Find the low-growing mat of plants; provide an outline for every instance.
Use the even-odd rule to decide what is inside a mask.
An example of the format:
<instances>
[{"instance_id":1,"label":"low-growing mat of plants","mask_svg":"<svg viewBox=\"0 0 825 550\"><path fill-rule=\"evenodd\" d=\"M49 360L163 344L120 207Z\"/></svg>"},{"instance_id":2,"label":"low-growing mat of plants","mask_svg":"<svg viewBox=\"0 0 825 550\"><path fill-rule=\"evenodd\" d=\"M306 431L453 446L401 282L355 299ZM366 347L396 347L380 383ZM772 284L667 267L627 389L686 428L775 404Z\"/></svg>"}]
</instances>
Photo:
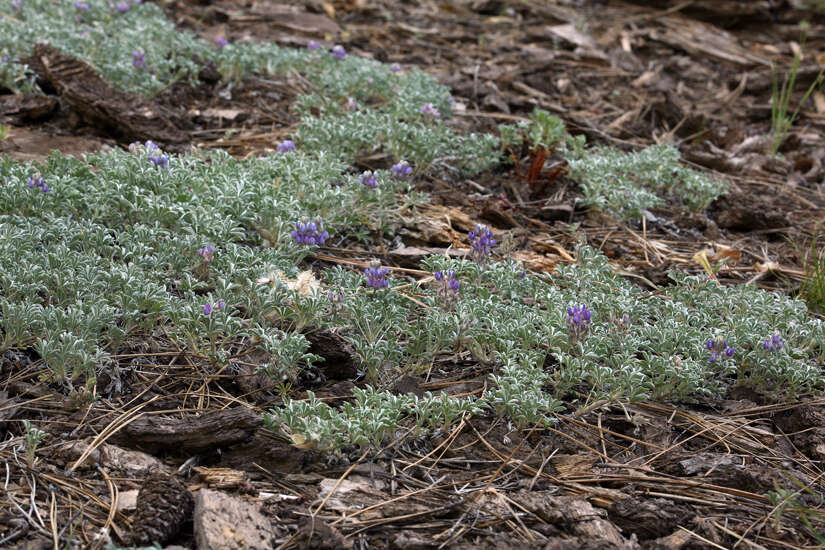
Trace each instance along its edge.
<instances>
[{"instance_id":1,"label":"low-growing mat of plants","mask_svg":"<svg viewBox=\"0 0 825 550\"><path fill-rule=\"evenodd\" d=\"M655 285L610 261L596 241L578 238L552 270L536 271L517 258L512 231L501 230L469 209L470 227L449 226L449 247L422 249L410 266L393 262L387 248L404 249L410 226L426 227L434 180L446 185L508 177L531 193L543 192L546 160L578 194L571 215L636 226L658 208L700 217L729 191L729 182L684 163L677 147L664 144L632 149L591 142L540 107L490 132L468 132L452 92L424 71L357 56L342 46L312 41L300 49L263 42L208 41L174 26L155 3L0 0L0 88L12 93L45 94L25 59L41 40L85 62L116 88L151 100L173 85L194 85L204 65L216 67L225 86L255 77L300 79L304 87L291 108L299 122L264 155L237 158L215 148L177 152L149 139L75 158L55 152L40 163L0 158L0 412L5 479L0 504L0 546L42 540L61 548L108 548L177 544L205 548L207 488L255 510L260 524L236 523L240 533L264 533L256 548L494 548L507 543L526 547L711 548L740 535L767 549L825 542L823 503L825 323L817 312L825 295L825 262L814 239L798 293L720 280L727 263L696 254L698 269L671 269L666 284ZM124 493L137 494L135 505L118 507Z\"/></svg>"}]
</instances>

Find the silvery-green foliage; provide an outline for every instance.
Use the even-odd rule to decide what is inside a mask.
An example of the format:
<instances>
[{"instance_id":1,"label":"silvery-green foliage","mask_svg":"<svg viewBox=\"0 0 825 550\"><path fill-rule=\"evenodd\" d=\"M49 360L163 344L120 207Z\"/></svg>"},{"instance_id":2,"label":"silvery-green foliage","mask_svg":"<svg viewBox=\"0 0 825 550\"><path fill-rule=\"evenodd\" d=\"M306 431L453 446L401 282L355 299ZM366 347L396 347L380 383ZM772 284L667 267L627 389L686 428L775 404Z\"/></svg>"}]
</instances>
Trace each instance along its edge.
<instances>
[{"instance_id":1,"label":"silvery-green foliage","mask_svg":"<svg viewBox=\"0 0 825 550\"><path fill-rule=\"evenodd\" d=\"M626 153L612 147L599 147L588 150L584 156L569 159L570 177L579 183L584 194L582 203L605 212L615 213L619 218L639 218L644 210L664 205L664 197L673 197L692 210L702 210L725 191L725 184L679 163L680 155L677 149L671 145L655 145L638 152Z\"/></svg>"},{"instance_id":2,"label":"silvery-green foliage","mask_svg":"<svg viewBox=\"0 0 825 550\"><path fill-rule=\"evenodd\" d=\"M270 360L257 370L266 374L274 379L283 381L296 382L300 371L323 359L315 354L307 353L310 345L305 336L300 333L288 333L278 329L258 325L250 331L250 335L259 339L258 348L270 354Z\"/></svg>"}]
</instances>

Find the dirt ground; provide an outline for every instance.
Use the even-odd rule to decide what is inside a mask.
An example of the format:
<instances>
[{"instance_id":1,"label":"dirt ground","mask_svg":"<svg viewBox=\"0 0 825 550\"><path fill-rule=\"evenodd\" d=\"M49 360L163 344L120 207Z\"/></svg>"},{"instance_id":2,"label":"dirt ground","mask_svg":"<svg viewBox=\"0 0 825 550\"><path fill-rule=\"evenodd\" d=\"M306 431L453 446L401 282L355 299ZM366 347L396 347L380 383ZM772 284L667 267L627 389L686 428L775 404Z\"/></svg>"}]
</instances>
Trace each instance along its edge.
<instances>
[{"instance_id":1,"label":"dirt ground","mask_svg":"<svg viewBox=\"0 0 825 550\"><path fill-rule=\"evenodd\" d=\"M338 459L299 449L261 427L261 412L280 403L273 386L251 372L197 374L170 342L134 342L133 352L118 355L119 377L98 379L98 401L82 409L38 381L38 367L27 354L11 351L1 358L0 415L2 435L19 433L19 419L38 418L50 436L37 471L9 468L15 450L0 444L4 496L0 498L0 546L9 548L104 547L103 529L120 545L158 543L193 548L259 548L536 549L825 548L825 468L825 398L810 396L790 402L733 389L724 399L694 403L637 403L560 416L554 428L519 433L499 419L481 417L462 422L452 431L417 440L400 437L385 448ZM689 164L727 179L731 190L701 215L657 208L642 221L624 223L576 207L577 187L561 176L531 192L507 166L451 186L433 176L419 186L434 199L405 225L405 245L443 247L445 243L427 241L421 226L436 213L487 224L512 234L513 256L539 272L571 260L574 246L583 240L603 251L617 268L653 290L667 283L668 269L702 272L696 253L732 260L718 275L723 282L796 292L805 271L805 252L825 221L825 96L817 90L804 105L777 158L764 153L770 139L773 67L788 67L800 40L799 20L810 22L793 106L821 71L825 54L825 17L783 0L565 1L472 0L403 2L397 0L213 1L163 3L171 20L212 40L269 41L302 48L311 39L344 46L349 53L426 70L452 89L457 102L455 126L493 132L498 124L521 120L537 106L563 119L572 133L627 150L665 141L676 144ZM175 87L154 101L156 119L136 119L136 98L107 90L108 109L91 116L82 93L29 97L0 95L0 122L13 125L0 153L24 160L43 158L53 148L72 155L150 138L175 151L194 146L222 148L239 157L265 153L298 123L289 106L300 90L292 81L252 78L228 92L210 67L204 67L198 88ZM312 352L327 358L322 376L304 386L334 404L352 395L352 359L332 334L314 333ZM400 392L445 391L466 396L482 390L487 371L451 357L425 377L406 377L394 388ZM377 247L323 248L313 262L335 263L381 256L384 262L416 268L417 257ZM771 502L768 492L794 496Z\"/></svg>"}]
</instances>

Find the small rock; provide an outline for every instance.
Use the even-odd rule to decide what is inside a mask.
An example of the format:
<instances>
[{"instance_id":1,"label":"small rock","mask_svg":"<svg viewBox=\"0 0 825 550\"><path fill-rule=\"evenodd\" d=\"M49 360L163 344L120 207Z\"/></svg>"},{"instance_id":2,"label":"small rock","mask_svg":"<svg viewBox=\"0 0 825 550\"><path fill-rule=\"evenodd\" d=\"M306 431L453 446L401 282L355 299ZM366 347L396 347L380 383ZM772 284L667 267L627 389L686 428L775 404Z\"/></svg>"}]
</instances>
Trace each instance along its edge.
<instances>
[{"instance_id":1,"label":"small rock","mask_svg":"<svg viewBox=\"0 0 825 550\"><path fill-rule=\"evenodd\" d=\"M269 519L263 515L258 504L251 503L239 498L227 495L221 492L201 488L195 495L194 533L198 548L202 550L265 550L273 548L274 530Z\"/></svg>"}]
</instances>

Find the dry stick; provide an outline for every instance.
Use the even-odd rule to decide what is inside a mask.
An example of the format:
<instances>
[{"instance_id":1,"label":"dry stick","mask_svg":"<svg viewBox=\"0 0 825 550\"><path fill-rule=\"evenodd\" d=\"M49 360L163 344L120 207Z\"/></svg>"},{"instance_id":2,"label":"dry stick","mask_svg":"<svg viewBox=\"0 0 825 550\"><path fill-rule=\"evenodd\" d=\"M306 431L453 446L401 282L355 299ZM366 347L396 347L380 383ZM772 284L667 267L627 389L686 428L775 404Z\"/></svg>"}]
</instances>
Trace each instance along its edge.
<instances>
[{"instance_id":1,"label":"dry stick","mask_svg":"<svg viewBox=\"0 0 825 550\"><path fill-rule=\"evenodd\" d=\"M437 446L431 451L416 461L403 468L401 471L405 472L409 469L416 466L437 452L441 447L449 444L454 437L454 435L459 428L463 429L463 427L466 423L463 418L462 421L456 429L450 435L450 436Z\"/></svg>"},{"instance_id":2,"label":"dry stick","mask_svg":"<svg viewBox=\"0 0 825 550\"><path fill-rule=\"evenodd\" d=\"M340 476L336 483L331 489L328 494L319 505L314 512L311 512L311 524L310 531L307 538L307 546L308 546L314 532L315 522L316 516L325 505L345 479L357 465L361 463L367 455L369 451L369 447L367 447L359 459L351 464L347 470Z\"/></svg>"},{"instance_id":3,"label":"dry stick","mask_svg":"<svg viewBox=\"0 0 825 550\"><path fill-rule=\"evenodd\" d=\"M433 470L444 455L449 449L451 445L457 438L460 434L464 427L466 423L464 418L467 414L463 412L461 422L451 433L447 440L449 443L445 445L442 451L437 458L433 461L431 465L426 468L427 474Z\"/></svg>"},{"instance_id":4,"label":"dry stick","mask_svg":"<svg viewBox=\"0 0 825 550\"><path fill-rule=\"evenodd\" d=\"M339 518L331 523L332 526L339 524L346 519L350 520L356 516L368 511L376 509L398 501L405 500L420 493L429 491L438 487L437 482L427 487L413 491L408 493L367 507L362 509L359 509L347 516Z\"/></svg>"},{"instance_id":5,"label":"dry stick","mask_svg":"<svg viewBox=\"0 0 825 550\"><path fill-rule=\"evenodd\" d=\"M99 472L103 477L108 487L110 495L110 506L106 520L102 529L104 532L108 532L112 525L116 514L119 498L119 492L117 486L112 481L102 467L98 466L97 468ZM95 548L104 543L104 538L100 537L94 547Z\"/></svg>"},{"instance_id":6,"label":"dry stick","mask_svg":"<svg viewBox=\"0 0 825 550\"><path fill-rule=\"evenodd\" d=\"M619 433L606 428L599 426L598 430L613 436L630 441L639 445L653 448L659 450L665 450L663 446L641 440L628 435ZM563 417L564 421L573 423L583 427L592 429L591 425L583 421L571 417Z\"/></svg>"},{"instance_id":7,"label":"dry stick","mask_svg":"<svg viewBox=\"0 0 825 550\"><path fill-rule=\"evenodd\" d=\"M744 534L742 535L732 530L725 527L714 521L709 522L717 528L726 533L738 539L737 543L731 548L736 548L741 542L745 542L751 547L755 548L758 550L768 550L763 546L748 540L744 538Z\"/></svg>"},{"instance_id":8,"label":"dry stick","mask_svg":"<svg viewBox=\"0 0 825 550\"><path fill-rule=\"evenodd\" d=\"M56 505L56 499L54 491L50 491L50 504L49 508L50 512L50 521L52 538L54 550L59 550L59 539L57 530Z\"/></svg>"},{"instance_id":9,"label":"dry stick","mask_svg":"<svg viewBox=\"0 0 825 550\"><path fill-rule=\"evenodd\" d=\"M541 474L543 470L547 464L555 455L559 449L555 448L551 454L544 459L538 470L537 470L528 487L528 490L532 491L537 480Z\"/></svg>"},{"instance_id":10,"label":"dry stick","mask_svg":"<svg viewBox=\"0 0 825 550\"><path fill-rule=\"evenodd\" d=\"M724 547L706 538L701 536L694 532L681 526L678 526L679 529L684 531L696 538L716 548L723 550L729 550Z\"/></svg>"},{"instance_id":11,"label":"dry stick","mask_svg":"<svg viewBox=\"0 0 825 550\"><path fill-rule=\"evenodd\" d=\"M160 396L155 396L122 416L115 419L99 434L69 469L68 472L73 473L76 468L82 464L89 455L110 437L129 424L141 417L144 414L139 412L142 408L158 399Z\"/></svg>"}]
</instances>

